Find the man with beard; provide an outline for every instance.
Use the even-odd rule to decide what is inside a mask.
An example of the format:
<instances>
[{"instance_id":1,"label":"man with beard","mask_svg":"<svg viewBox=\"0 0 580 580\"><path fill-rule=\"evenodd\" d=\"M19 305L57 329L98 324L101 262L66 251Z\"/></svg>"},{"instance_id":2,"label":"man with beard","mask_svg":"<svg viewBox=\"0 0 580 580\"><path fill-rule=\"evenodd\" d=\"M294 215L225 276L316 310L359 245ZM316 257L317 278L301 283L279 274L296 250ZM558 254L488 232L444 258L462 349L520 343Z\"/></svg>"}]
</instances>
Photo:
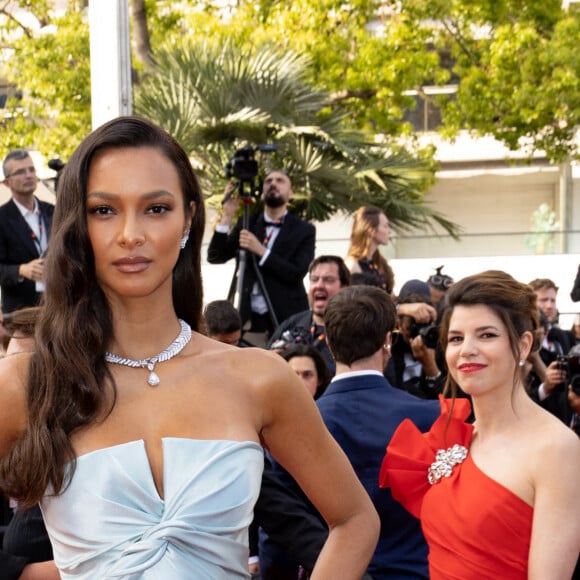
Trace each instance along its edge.
<instances>
[{"instance_id":1,"label":"man with beard","mask_svg":"<svg viewBox=\"0 0 580 580\"><path fill-rule=\"evenodd\" d=\"M231 182L226 188L221 217L216 227L208 248L207 257L209 263L221 264L239 255L238 249L246 250L248 258L244 273L240 299L240 315L242 319L244 338L257 346L264 346L279 322L309 307L303 279L314 256L315 234L314 226L289 213L287 206L293 196L290 178L283 170L273 170L265 178L263 188L264 213L250 215L248 229L243 229L243 218L239 219L232 230L231 226L240 202L239 196L233 195L235 185ZM264 288L259 284L260 273ZM269 311L269 302L274 312Z\"/></svg>"},{"instance_id":2,"label":"man with beard","mask_svg":"<svg viewBox=\"0 0 580 580\"><path fill-rule=\"evenodd\" d=\"M350 286L350 273L342 258L332 255L322 255L313 260L309 267L309 286L308 297L310 309L296 314L283 321L274 332L268 344L269 348L280 352L299 343L313 345L321 352L330 371L334 376L335 364L326 340L324 321L324 311L329 300L343 288Z\"/></svg>"}]
</instances>

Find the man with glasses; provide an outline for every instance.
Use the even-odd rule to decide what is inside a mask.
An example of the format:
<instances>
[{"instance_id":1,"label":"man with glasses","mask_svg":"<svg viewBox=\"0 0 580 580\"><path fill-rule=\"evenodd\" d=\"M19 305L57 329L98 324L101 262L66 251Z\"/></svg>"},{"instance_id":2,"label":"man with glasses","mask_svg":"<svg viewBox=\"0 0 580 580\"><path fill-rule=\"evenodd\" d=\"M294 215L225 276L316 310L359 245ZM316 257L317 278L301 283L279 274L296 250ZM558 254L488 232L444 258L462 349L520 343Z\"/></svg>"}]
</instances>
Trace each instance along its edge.
<instances>
[{"instance_id":1,"label":"man with glasses","mask_svg":"<svg viewBox=\"0 0 580 580\"><path fill-rule=\"evenodd\" d=\"M281 351L298 343L313 344L322 354L333 376L335 372L335 363L327 344L325 331L324 312L329 300L342 289L351 285L351 274L342 258L334 255L321 255L313 260L309 267L309 283L308 297L310 309L294 315L283 321L275 331L268 344L269 349ZM429 322L436 318L436 310L429 304L402 304L397 306L399 314L408 314L420 322Z\"/></svg>"},{"instance_id":2,"label":"man with glasses","mask_svg":"<svg viewBox=\"0 0 580 580\"><path fill-rule=\"evenodd\" d=\"M35 167L27 150L17 149L9 152L3 162L2 168L4 176L3 183L11 190L11 199L0 207L0 281L2 312L8 313L21 308L37 305L44 290L43 278L44 274L44 255L48 246L54 208L52 204L38 200L34 195L38 184Z\"/></svg>"},{"instance_id":3,"label":"man with glasses","mask_svg":"<svg viewBox=\"0 0 580 580\"><path fill-rule=\"evenodd\" d=\"M314 259L309 266L309 283L308 298L310 309L298 313L288 318L279 325L272 336L268 344L269 349L282 351L299 343L313 345L321 352L330 371L334 376L335 368L333 358L326 342L324 319L324 311L329 300L343 288L350 286L350 273L341 257L330 255L323 255Z\"/></svg>"}]
</instances>

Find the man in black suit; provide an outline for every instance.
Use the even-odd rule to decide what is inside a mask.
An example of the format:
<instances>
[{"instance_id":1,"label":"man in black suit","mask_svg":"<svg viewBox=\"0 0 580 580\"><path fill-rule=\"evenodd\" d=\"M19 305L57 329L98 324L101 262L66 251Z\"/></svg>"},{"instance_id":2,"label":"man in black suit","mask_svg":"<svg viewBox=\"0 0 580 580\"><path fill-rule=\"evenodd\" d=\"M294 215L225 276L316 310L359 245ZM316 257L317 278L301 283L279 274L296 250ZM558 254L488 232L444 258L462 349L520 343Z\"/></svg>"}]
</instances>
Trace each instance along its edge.
<instances>
[{"instance_id":1,"label":"man in black suit","mask_svg":"<svg viewBox=\"0 0 580 580\"><path fill-rule=\"evenodd\" d=\"M263 346L279 322L298 312L308 309L308 302L303 280L314 256L315 236L314 226L289 213L287 207L293 196L291 182L285 171L273 170L267 175L263 185L264 213L250 215L248 229L243 229L243 218L239 219L234 228L230 231L233 219L240 202L239 196L233 195L235 185L230 183L226 188L222 214L209 245L207 256L208 262L217 264L225 262L238 255L238 249L245 250L248 258L239 299L243 328L250 331L257 346ZM266 296L259 283L259 274L263 281Z\"/></svg>"},{"instance_id":2,"label":"man in black suit","mask_svg":"<svg viewBox=\"0 0 580 580\"><path fill-rule=\"evenodd\" d=\"M34 195L38 182L34 165L29 153L24 150L18 149L9 152L3 162L4 183L11 191L12 199L0 207L0 282L2 305L2 312L7 313L25 307L37 305L43 292L44 254L48 246L54 208L52 204L38 200Z\"/></svg>"},{"instance_id":3,"label":"man in black suit","mask_svg":"<svg viewBox=\"0 0 580 580\"><path fill-rule=\"evenodd\" d=\"M558 311L556 303L558 290L559 289L551 279L545 278L539 278L532 280L529 284L536 295L536 302L539 309L545 315L548 325L548 333L545 339L545 347L556 355L563 355L567 354L571 347L569 335L557 325Z\"/></svg>"},{"instance_id":4,"label":"man in black suit","mask_svg":"<svg viewBox=\"0 0 580 580\"><path fill-rule=\"evenodd\" d=\"M558 313L556 303L558 288L551 279L543 278L533 279L529 284L536 294L536 302L540 315L540 321L545 331L539 352L531 361L533 365L532 372L528 378L530 394L541 406L556 416L569 426L573 416L573 412L568 399L568 385L566 381L566 375L558 358L567 355L571 347L569 338L566 332L557 326L556 322Z\"/></svg>"}]
</instances>

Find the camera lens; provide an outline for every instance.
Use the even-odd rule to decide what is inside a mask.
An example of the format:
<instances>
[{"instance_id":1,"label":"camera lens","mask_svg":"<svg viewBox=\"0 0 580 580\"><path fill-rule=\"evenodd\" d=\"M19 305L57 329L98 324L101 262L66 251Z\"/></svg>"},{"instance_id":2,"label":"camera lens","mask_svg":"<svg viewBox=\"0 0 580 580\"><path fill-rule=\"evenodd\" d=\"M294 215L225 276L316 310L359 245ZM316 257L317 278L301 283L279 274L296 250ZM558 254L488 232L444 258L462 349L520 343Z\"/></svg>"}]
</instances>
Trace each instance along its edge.
<instances>
[{"instance_id":1,"label":"camera lens","mask_svg":"<svg viewBox=\"0 0 580 580\"><path fill-rule=\"evenodd\" d=\"M426 347L431 349L435 349L439 340L439 330L437 326L432 324L429 324L420 329L420 333L424 343Z\"/></svg>"}]
</instances>

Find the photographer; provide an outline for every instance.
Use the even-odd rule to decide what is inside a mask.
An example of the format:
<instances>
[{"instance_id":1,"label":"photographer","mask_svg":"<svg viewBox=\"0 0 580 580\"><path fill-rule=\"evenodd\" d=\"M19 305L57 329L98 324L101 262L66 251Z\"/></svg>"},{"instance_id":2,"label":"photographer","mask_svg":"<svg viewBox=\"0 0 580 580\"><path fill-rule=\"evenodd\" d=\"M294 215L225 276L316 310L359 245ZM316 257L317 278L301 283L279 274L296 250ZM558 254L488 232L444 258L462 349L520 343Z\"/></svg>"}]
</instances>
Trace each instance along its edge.
<instances>
[{"instance_id":1,"label":"photographer","mask_svg":"<svg viewBox=\"0 0 580 580\"><path fill-rule=\"evenodd\" d=\"M429 286L425 282L418 280L410 280L403 285L399 294L398 303L398 324L399 328L398 339L392 346L392 356L386 368L385 375L391 384L416 396L429 399L436 398L442 391L446 376L445 366L442 358L438 350L438 329L435 321L432 317L431 322L419 321L411 314L407 314L410 309L404 306L414 304L431 305Z\"/></svg>"},{"instance_id":2,"label":"photographer","mask_svg":"<svg viewBox=\"0 0 580 580\"><path fill-rule=\"evenodd\" d=\"M561 350L556 352L548 346L546 338L549 330L549 320L542 310L539 310L539 317L540 325L539 330L542 334L537 338L540 345L537 350L530 352L527 362L525 385L528 394L542 407L557 417L566 424L570 425L574 414L568 396L568 388L571 377L569 372L569 356L562 354ZM572 348L570 355L576 350Z\"/></svg>"},{"instance_id":3,"label":"photographer","mask_svg":"<svg viewBox=\"0 0 580 580\"><path fill-rule=\"evenodd\" d=\"M290 178L283 170L272 170L266 177L263 184L262 198L264 202L264 213L250 215L247 230L241 217L232 230L231 226L240 203L240 194L235 192L235 185L231 182L226 187L221 216L209 245L207 255L208 262L215 264L224 263L235 257L239 258L238 249L246 250L249 254L248 267L245 272L240 299L240 311L245 337L257 346L264 346L278 322L309 307L303 281L309 265L314 256L315 234L314 226L289 213L288 205L293 196ZM260 273L267 297L260 286ZM268 299L274 311L269 312Z\"/></svg>"}]
</instances>

